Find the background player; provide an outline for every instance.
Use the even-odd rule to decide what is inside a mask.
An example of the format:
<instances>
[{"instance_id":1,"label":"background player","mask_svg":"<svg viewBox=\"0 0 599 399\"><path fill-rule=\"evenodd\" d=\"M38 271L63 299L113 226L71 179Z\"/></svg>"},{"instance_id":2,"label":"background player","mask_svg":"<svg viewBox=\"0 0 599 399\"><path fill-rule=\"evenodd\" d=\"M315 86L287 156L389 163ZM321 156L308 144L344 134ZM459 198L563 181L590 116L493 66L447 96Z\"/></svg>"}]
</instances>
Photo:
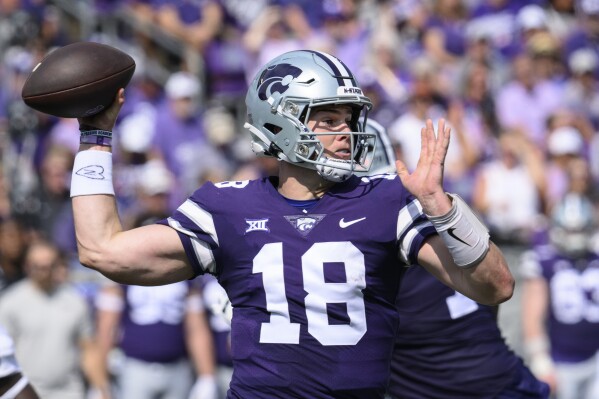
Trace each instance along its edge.
<instances>
[{"instance_id":1,"label":"background player","mask_svg":"<svg viewBox=\"0 0 599 399\"><path fill-rule=\"evenodd\" d=\"M277 57L259 70L247 93L248 123L255 153L280 158L278 178L208 184L201 187L162 224L123 231L116 208L112 184L110 147L92 142L93 134L86 135L73 167L72 194L80 261L121 283L151 285L170 283L208 272L217 275L234 308L231 337L234 372L228 397L260 397L383 398L388 375L389 355L397 323L394 305L400 276L397 253L404 264L420 263L448 285L480 302L496 305L512 296L514 280L500 251L490 242L486 229L459 198L447 195L442 189L443 165L451 133L440 120L437 135L430 120L422 130L423 145L419 167L411 174L398 162L398 175L364 180L351 175L355 171L367 171L373 156L374 135L364 133L358 119L371 105L342 61L323 52L293 51ZM114 105L101 114L80 120L85 124L109 132L125 99L121 90Z\"/></svg>"},{"instance_id":2,"label":"background player","mask_svg":"<svg viewBox=\"0 0 599 399\"><path fill-rule=\"evenodd\" d=\"M116 398L152 397L187 398L194 384L193 371L198 375L196 389L202 391L203 395L198 394L197 398L216 399L216 382L214 376L214 363L211 336L200 295L197 289L192 288L190 282L179 282L156 287L146 287L110 284L103 288L96 300L97 312L97 337L103 362L102 370L109 374L109 356L113 348L117 347L124 356L117 375L118 389L114 390Z\"/></svg>"},{"instance_id":3,"label":"background player","mask_svg":"<svg viewBox=\"0 0 599 399\"><path fill-rule=\"evenodd\" d=\"M400 324L394 347L388 396L392 398L412 399L431 398L441 399L506 397L547 398L549 394L549 385L540 382L533 376L520 359L506 344L497 325L497 307L481 305L448 287L422 268L416 265L405 269L396 303L400 318ZM366 131L376 132L378 140L375 160L371 169L375 173L394 172L395 155L385 128L370 118L366 125Z\"/></svg>"},{"instance_id":4,"label":"background player","mask_svg":"<svg viewBox=\"0 0 599 399\"><path fill-rule=\"evenodd\" d=\"M548 241L542 242L524 255L522 271L525 280L523 288L522 312L525 349L530 359L531 369L537 376L550 384L559 399L587 399L599 397L598 363L599 339L599 297L599 255L597 251L597 222L593 215L593 205L587 197L579 193L569 192L555 207L548 232Z\"/></svg>"}]
</instances>

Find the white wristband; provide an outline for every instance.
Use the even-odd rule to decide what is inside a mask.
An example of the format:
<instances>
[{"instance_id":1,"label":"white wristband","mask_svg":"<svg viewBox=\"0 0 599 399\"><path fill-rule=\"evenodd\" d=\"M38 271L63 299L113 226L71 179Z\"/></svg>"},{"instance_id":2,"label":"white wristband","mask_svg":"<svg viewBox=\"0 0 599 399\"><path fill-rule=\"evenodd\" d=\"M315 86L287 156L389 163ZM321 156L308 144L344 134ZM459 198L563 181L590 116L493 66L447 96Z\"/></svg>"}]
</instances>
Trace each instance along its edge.
<instances>
[{"instance_id":1,"label":"white wristband","mask_svg":"<svg viewBox=\"0 0 599 399\"><path fill-rule=\"evenodd\" d=\"M465 202L457 194L448 194L453 200L452 208L446 215L434 217L427 216L447 246L457 266L465 268L471 267L476 265L482 260L489 250L489 234L487 229L481 222Z\"/></svg>"},{"instance_id":2,"label":"white wristband","mask_svg":"<svg viewBox=\"0 0 599 399\"><path fill-rule=\"evenodd\" d=\"M546 353L538 353L530 359L529 363L529 367L532 373L538 378L550 375L554 373L555 366L553 361L550 356Z\"/></svg>"},{"instance_id":3,"label":"white wristband","mask_svg":"<svg viewBox=\"0 0 599 399\"><path fill-rule=\"evenodd\" d=\"M213 375L200 375L197 379L190 392L189 399L203 399L214 398L218 396L218 387L216 379Z\"/></svg>"},{"instance_id":4,"label":"white wristband","mask_svg":"<svg viewBox=\"0 0 599 399\"><path fill-rule=\"evenodd\" d=\"M87 195L107 194L110 195L115 195L112 179L112 153L104 151L90 150L79 151L75 158L72 175L71 186L71 197Z\"/></svg>"}]
</instances>

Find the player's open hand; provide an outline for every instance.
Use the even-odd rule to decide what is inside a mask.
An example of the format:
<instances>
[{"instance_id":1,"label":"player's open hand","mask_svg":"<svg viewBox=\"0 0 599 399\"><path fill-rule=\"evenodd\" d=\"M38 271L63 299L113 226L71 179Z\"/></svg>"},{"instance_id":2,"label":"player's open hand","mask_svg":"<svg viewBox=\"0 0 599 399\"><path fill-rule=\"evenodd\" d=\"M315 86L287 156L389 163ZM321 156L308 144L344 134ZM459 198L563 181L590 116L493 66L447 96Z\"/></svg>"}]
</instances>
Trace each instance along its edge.
<instances>
[{"instance_id":1,"label":"player's open hand","mask_svg":"<svg viewBox=\"0 0 599 399\"><path fill-rule=\"evenodd\" d=\"M125 100L123 87L116 93L115 99L109 107L95 115L78 119L80 125L86 125L103 130L112 131L115 124L121 108Z\"/></svg>"},{"instance_id":2,"label":"player's open hand","mask_svg":"<svg viewBox=\"0 0 599 399\"><path fill-rule=\"evenodd\" d=\"M404 186L408 190L420 201L425 211L428 215L435 216L447 213L451 207L451 203L444 191L443 186L443 178L444 164L450 140L450 128L445 125L445 119L440 119L438 123L437 134L435 134L433 123L429 118L425 126L421 130L421 151L419 160L414 171L410 174L404 163L397 159L396 164L397 172Z\"/></svg>"}]
</instances>

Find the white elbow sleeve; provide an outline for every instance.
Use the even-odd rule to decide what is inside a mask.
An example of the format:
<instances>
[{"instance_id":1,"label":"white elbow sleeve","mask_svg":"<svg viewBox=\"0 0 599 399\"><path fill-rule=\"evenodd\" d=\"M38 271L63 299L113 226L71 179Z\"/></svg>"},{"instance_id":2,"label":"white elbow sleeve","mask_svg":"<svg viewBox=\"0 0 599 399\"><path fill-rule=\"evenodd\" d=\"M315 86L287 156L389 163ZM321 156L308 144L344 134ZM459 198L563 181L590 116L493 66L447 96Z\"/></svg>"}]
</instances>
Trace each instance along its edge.
<instances>
[{"instance_id":1,"label":"white elbow sleeve","mask_svg":"<svg viewBox=\"0 0 599 399\"><path fill-rule=\"evenodd\" d=\"M433 217L434 216L427 216L446 245L457 266L465 268L471 267L476 265L482 260L489 250L489 233L487 229L470 208L457 194L449 194L452 199L452 208L446 215Z\"/></svg>"}]
</instances>

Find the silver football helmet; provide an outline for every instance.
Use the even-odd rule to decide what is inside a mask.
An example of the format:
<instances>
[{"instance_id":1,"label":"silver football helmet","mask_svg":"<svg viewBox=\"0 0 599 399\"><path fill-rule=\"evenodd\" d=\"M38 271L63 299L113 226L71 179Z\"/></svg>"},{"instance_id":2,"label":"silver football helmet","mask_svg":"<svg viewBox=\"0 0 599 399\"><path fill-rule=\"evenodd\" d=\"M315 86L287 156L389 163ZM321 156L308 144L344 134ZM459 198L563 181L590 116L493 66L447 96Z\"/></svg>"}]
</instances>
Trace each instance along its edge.
<instances>
[{"instance_id":1,"label":"silver football helmet","mask_svg":"<svg viewBox=\"0 0 599 399\"><path fill-rule=\"evenodd\" d=\"M359 87L353 74L339 59L323 52L304 50L297 50L280 55L261 68L251 83L246 97L247 119L245 126L250 132L252 137L252 149L258 155L275 157L280 160L315 170L325 179L337 182L344 181L355 172L367 172L374 155L376 134L364 132L363 123L372 104ZM335 132L327 133L316 133L307 128L307 122L314 108L334 104L347 104L352 106L351 132L347 133L350 137L351 145L350 160L331 159L325 156L323 146L317 136L325 134L340 134Z\"/></svg>"},{"instance_id":2,"label":"silver football helmet","mask_svg":"<svg viewBox=\"0 0 599 399\"><path fill-rule=\"evenodd\" d=\"M590 199L582 195L573 193L568 193L555 207L551 216L551 224L549 230L549 236L551 243L561 251L571 256L576 257L595 250L595 244L596 234L599 228L595 209Z\"/></svg>"}]
</instances>

